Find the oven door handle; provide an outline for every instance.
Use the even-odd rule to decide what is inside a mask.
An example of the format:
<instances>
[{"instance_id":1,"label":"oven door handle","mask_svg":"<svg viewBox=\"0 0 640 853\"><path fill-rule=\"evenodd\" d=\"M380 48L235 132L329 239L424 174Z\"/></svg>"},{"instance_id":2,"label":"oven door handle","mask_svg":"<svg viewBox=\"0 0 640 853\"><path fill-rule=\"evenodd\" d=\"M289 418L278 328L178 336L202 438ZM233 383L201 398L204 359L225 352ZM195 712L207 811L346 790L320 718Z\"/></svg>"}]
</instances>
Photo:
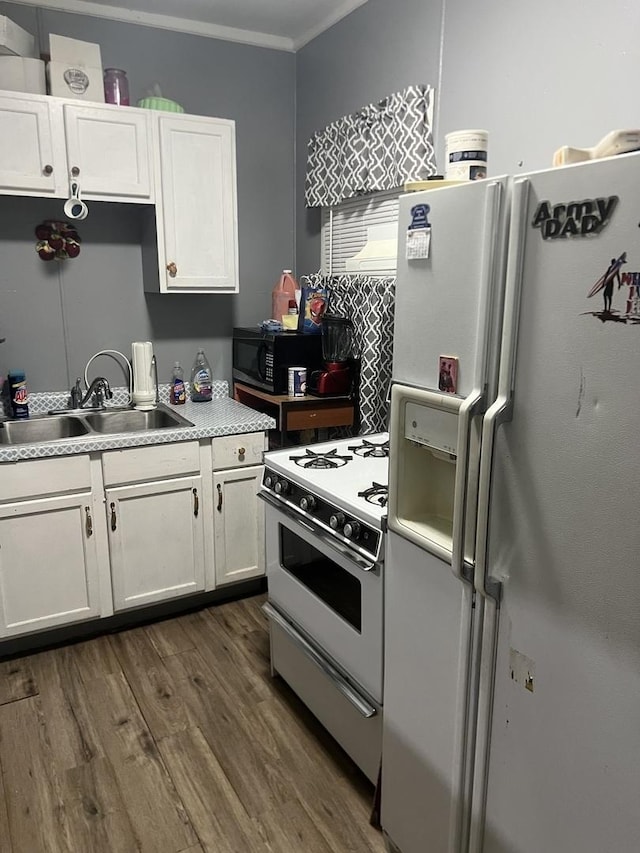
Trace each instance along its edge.
<instances>
[{"instance_id":1,"label":"oven door handle","mask_svg":"<svg viewBox=\"0 0 640 853\"><path fill-rule=\"evenodd\" d=\"M281 512L288 518L296 522L311 532L324 544L352 562L360 569L367 572L373 571L376 567L377 563L368 561L364 559L356 552L348 548L322 531L322 530L312 524L305 518L301 518L299 513L293 510L285 504L268 494L263 492L259 492L258 497L271 506Z\"/></svg>"},{"instance_id":2,"label":"oven door handle","mask_svg":"<svg viewBox=\"0 0 640 853\"><path fill-rule=\"evenodd\" d=\"M343 677L341 673L326 660L305 637L282 616L270 603L266 602L261 607L268 618L282 629L298 647L333 683L336 688L356 709L364 718L371 718L377 714L377 709L369 702Z\"/></svg>"}]
</instances>

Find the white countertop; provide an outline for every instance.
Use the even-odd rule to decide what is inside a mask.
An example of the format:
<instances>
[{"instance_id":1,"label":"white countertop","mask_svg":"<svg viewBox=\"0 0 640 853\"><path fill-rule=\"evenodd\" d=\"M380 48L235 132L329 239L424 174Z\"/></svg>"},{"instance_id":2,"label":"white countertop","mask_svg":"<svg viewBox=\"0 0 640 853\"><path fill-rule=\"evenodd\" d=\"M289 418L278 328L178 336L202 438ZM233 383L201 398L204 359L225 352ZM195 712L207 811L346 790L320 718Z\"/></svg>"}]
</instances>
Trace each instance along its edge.
<instances>
[{"instance_id":1,"label":"white countertop","mask_svg":"<svg viewBox=\"0 0 640 853\"><path fill-rule=\"evenodd\" d=\"M192 423L193 427L180 427L111 434L95 433L53 441L30 444L0 445L0 463L74 454L105 451L132 447L211 438L220 436L265 431L276 427L275 419L228 398L228 383L216 382L214 391L216 395L211 402L195 403L188 400L184 405L168 407ZM41 394L30 397L30 411L44 413L50 408L67 405L60 398L61 394ZM166 402L166 386L160 388L162 401ZM122 405L123 401L114 394L114 401Z\"/></svg>"}]
</instances>

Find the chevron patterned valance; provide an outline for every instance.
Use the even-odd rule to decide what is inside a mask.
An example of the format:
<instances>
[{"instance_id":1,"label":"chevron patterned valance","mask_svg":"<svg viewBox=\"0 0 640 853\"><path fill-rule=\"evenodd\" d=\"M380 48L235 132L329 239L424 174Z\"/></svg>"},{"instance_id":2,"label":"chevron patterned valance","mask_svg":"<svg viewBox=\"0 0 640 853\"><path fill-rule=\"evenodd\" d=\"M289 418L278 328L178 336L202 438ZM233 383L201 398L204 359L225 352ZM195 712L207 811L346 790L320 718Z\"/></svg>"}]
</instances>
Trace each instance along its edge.
<instances>
[{"instance_id":1,"label":"chevron patterned valance","mask_svg":"<svg viewBox=\"0 0 640 853\"><path fill-rule=\"evenodd\" d=\"M423 180L436 172L432 133L433 99L434 91L432 87L420 84L412 86L333 123L313 135L308 144L308 157L305 187L305 203L309 207L334 205L346 199L374 191L393 189L411 180Z\"/></svg>"}]
</instances>

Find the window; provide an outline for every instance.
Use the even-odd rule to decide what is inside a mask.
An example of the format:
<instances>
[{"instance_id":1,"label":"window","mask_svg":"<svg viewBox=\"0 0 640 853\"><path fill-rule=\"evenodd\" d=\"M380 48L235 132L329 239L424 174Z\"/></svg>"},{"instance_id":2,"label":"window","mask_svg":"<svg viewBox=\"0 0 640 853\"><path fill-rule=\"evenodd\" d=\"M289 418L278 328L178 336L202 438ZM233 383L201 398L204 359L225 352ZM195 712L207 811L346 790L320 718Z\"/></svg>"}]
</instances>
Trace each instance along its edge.
<instances>
[{"instance_id":1,"label":"window","mask_svg":"<svg viewBox=\"0 0 640 853\"><path fill-rule=\"evenodd\" d=\"M387 276L396 274L398 199L401 189L394 189L350 199L334 206L322 208L321 231L321 272L326 275L359 274Z\"/></svg>"}]
</instances>

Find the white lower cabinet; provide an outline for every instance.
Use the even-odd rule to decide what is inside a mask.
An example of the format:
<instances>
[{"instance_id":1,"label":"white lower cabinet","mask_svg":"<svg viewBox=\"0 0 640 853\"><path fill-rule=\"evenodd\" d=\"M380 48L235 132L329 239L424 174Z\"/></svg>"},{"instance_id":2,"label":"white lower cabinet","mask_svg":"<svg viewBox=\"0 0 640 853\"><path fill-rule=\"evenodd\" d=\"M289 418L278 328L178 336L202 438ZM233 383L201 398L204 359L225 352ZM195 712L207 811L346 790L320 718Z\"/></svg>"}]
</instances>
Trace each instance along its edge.
<instances>
[{"instance_id":1,"label":"white lower cabinet","mask_svg":"<svg viewBox=\"0 0 640 853\"><path fill-rule=\"evenodd\" d=\"M0 639L32 633L210 590L264 574L264 510L257 496L261 480L264 432L185 442L27 461L0 464Z\"/></svg>"},{"instance_id":2,"label":"white lower cabinet","mask_svg":"<svg viewBox=\"0 0 640 853\"><path fill-rule=\"evenodd\" d=\"M92 494L88 492L22 501L0 505L0 637L9 637L101 616L98 550Z\"/></svg>"},{"instance_id":3,"label":"white lower cabinet","mask_svg":"<svg viewBox=\"0 0 640 853\"><path fill-rule=\"evenodd\" d=\"M110 488L105 491L114 607L115 611L154 603L205 590L204 527L201 499L202 478L198 476Z\"/></svg>"},{"instance_id":4,"label":"white lower cabinet","mask_svg":"<svg viewBox=\"0 0 640 853\"><path fill-rule=\"evenodd\" d=\"M214 472L214 545L216 585L222 585L260 576L265 572L264 539L264 508L257 497L262 475L263 466L251 466L242 468Z\"/></svg>"}]
</instances>

